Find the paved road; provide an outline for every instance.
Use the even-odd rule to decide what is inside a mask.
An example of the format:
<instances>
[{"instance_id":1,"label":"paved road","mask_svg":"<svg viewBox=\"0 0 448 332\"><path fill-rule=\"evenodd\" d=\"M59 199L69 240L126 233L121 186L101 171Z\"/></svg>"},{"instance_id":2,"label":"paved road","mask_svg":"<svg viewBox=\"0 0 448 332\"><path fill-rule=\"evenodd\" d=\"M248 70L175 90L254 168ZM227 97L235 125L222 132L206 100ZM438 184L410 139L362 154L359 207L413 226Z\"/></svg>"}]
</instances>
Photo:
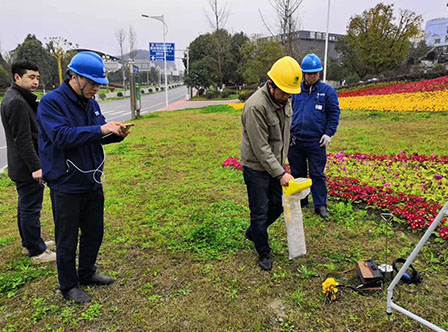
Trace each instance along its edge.
<instances>
[{"instance_id":1,"label":"paved road","mask_svg":"<svg viewBox=\"0 0 448 332\"><path fill-rule=\"evenodd\" d=\"M107 121L125 121L131 119L130 102L129 98L124 99L101 103L100 106L103 114L106 118ZM141 106L142 106L141 115L165 108L165 92L160 92L148 95L142 95ZM3 126L0 124L0 174L4 171L7 166L6 147L6 143ZM187 90L185 86L183 86L168 91L169 99L169 105L183 99L186 97Z\"/></svg>"}]
</instances>

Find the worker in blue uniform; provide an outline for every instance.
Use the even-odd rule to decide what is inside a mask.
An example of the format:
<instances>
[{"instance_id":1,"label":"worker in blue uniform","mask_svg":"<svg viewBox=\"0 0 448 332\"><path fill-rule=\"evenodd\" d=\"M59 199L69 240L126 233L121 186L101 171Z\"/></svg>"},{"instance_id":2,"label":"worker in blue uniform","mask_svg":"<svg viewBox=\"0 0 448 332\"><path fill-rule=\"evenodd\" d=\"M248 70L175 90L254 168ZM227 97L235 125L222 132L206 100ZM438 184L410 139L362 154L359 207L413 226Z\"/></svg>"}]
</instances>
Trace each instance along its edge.
<instances>
[{"instance_id":1,"label":"worker in blue uniform","mask_svg":"<svg viewBox=\"0 0 448 332\"><path fill-rule=\"evenodd\" d=\"M100 56L92 52L80 52L73 57L69 65L67 78L60 87L43 97L39 105L37 117L39 128L39 148L44 180L50 188L55 229L57 263L59 286L64 298L79 304L91 301L91 297L78 286L83 285L109 285L114 282L114 278L97 273L96 260L102 242L104 229L104 196L101 180L105 159L102 145L122 141L128 134L125 124L115 121L106 122L98 104L93 97L98 92L100 85L108 83L105 66ZM79 241L78 269L76 269L76 253Z\"/></svg>"},{"instance_id":2,"label":"worker in blue uniform","mask_svg":"<svg viewBox=\"0 0 448 332\"><path fill-rule=\"evenodd\" d=\"M290 146L288 158L292 174L294 178L310 176L313 182L311 189L315 212L323 218L328 218L326 177L324 173L327 159L326 148L330 145L332 138L335 134L339 123L340 111L337 93L331 86L320 81L320 73L323 69L320 58L314 54L308 54L303 59L301 65L304 78L302 84L301 93L292 96L293 110L293 115L290 134ZM302 206L309 205L306 197L302 202Z\"/></svg>"}]
</instances>

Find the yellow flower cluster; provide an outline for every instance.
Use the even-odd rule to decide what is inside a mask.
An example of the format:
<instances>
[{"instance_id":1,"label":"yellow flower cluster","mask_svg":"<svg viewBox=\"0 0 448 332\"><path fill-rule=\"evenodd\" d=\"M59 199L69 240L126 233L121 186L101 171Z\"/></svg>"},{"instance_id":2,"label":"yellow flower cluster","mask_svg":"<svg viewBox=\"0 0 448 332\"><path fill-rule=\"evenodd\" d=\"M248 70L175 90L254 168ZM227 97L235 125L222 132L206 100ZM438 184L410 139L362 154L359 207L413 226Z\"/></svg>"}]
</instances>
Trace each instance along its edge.
<instances>
[{"instance_id":1,"label":"yellow flower cluster","mask_svg":"<svg viewBox=\"0 0 448 332\"><path fill-rule=\"evenodd\" d=\"M338 291L337 285L338 287L339 283L333 278L327 278L322 284L322 290L325 296L331 301L332 301L336 300Z\"/></svg>"},{"instance_id":2,"label":"yellow flower cluster","mask_svg":"<svg viewBox=\"0 0 448 332\"><path fill-rule=\"evenodd\" d=\"M244 108L244 104L246 103L232 103L230 104L226 104L229 106L235 109L236 110L242 110Z\"/></svg>"},{"instance_id":3,"label":"yellow flower cluster","mask_svg":"<svg viewBox=\"0 0 448 332\"><path fill-rule=\"evenodd\" d=\"M381 111L420 111L441 112L448 111L448 90L440 90L440 91L409 93L381 95L372 95L349 97L341 97L339 100L341 110L358 110Z\"/></svg>"}]
</instances>

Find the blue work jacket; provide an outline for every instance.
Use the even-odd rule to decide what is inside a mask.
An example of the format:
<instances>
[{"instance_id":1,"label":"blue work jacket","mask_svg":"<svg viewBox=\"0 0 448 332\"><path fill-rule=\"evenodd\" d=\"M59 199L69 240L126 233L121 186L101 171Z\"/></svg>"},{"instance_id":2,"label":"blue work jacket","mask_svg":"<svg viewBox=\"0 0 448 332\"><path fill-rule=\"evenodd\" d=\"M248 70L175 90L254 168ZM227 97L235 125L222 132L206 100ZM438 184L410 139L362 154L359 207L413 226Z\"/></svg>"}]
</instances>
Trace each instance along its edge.
<instances>
[{"instance_id":1,"label":"blue work jacket","mask_svg":"<svg viewBox=\"0 0 448 332\"><path fill-rule=\"evenodd\" d=\"M112 134L104 138L101 132L101 128L106 122L98 104L94 99L90 99L83 103L78 96L67 83L63 82L61 86L43 97L38 108L37 119L39 126L39 150L43 174L43 178L51 189L67 193L84 193L100 189L101 185L94 180L99 182L103 168L104 153L101 145L124 140L123 138ZM89 171L99 169L95 172L84 173L79 170ZM74 165L78 166L79 171Z\"/></svg>"},{"instance_id":2,"label":"blue work jacket","mask_svg":"<svg viewBox=\"0 0 448 332\"><path fill-rule=\"evenodd\" d=\"M330 85L324 83L319 80L313 87L307 87L303 82L301 88L301 93L292 96L293 109L293 113L291 129L291 136L298 138L319 138L325 134L331 137L335 134L339 123L340 110L337 93Z\"/></svg>"}]
</instances>

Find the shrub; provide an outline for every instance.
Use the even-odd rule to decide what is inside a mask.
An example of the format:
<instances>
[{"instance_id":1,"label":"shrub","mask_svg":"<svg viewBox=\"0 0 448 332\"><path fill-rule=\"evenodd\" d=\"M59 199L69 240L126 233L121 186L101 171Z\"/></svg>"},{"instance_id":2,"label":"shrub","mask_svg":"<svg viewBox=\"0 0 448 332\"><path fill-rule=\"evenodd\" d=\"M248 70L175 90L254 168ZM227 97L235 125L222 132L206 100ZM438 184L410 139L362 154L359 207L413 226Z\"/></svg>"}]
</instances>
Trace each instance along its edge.
<instances>
[{"instance_id":1,"label":"shrub","mask_svg":"<svg viewBox=\"0 0 448 332\"><path fill-rule=\"evenodd\" d=\"M100 92L99 94L99 98L102 100L104 100L106 98L106 94L104 92Z\"/></svg>"},{"instance_id":2,"label":"shrub","mask_svg":"<svg viewBox=\"0 0 448 332\"><path fill-rule=\"evenodd\" d=\"M155 91L159 91L159 87L157 87L156 86Z\"/></svg>"},{"instance_id":3,"label":"shrub","mask_svg":"<svg viewBox=\"0 0 448 332\"><path fill-rule=\"evenodd\" d=\"M205 95L207 99L211 99L217 96L218 92L215 90L208 90Z\"/></svg>"},{"instance_id":4,"label":"shrub","mask_svg":"<svg viewBox=\"0 0 448 332\"><path fill-rule=\"evenodd\" d=\"M151 89L150 87L148 90L149 93L152 93L153 91L152 87Z\"/></svg>"},{"instance_id":5,"label":"shrub","mask_svg":"<svg viewBox=\"0 0 448 332\"><path fill-rule=\"evenodd\" d=\"M117 97L123 97L123 93L122 92L118 92L117 95Z\"/></svg>"},{"instance_id":6,"label":"shrub","mask_svg":"<svg viewBox=\"0 0 448 332\"><path fill-rule=\"evenodd\" d=\"M115 87L111 86L109 86L109 91L112 92L115 90Z\"/></svg>"},{"instance_id":7,"label":"shrub","mask_svg":"<svg viewBox=\"0 0 448 332\"><path fill-rule=\"evenodd\" d=\"M244 101L248 99L255 91L253 90L244 90L246 91L242 91L239 95L238 98L240 101Z\"/></svg>"},{"instance_id":8,"label":"shrub","mask_svg":"<svg viewBox=\"0 0 448 332\"><path fill-rule=\"evenodd\" d=\"M145 90L142 89L140 92L142 93L140 94L145 94Z\"/></svg>"},{"instance_id":9,"label":"shrub","mask_svg":"<svg viewBox=\"0 0 448 332\"><path fill-rule=\"evenodd\" d=\"M224 98L226 98L230 96L231 92L232 91L228 89L224 89L221 93L221 97Z\"/></svg>"},{"instance_id":10,"label":"shrub","mask_svg":"<svg viewBox=\"0 0 448 332\"><path fill-rule=\"evenodd\" d=\"M202 88L201 87L198 91L198 96L202 96L204 94L205 90Z\"/></svg>"}]
</instances>

